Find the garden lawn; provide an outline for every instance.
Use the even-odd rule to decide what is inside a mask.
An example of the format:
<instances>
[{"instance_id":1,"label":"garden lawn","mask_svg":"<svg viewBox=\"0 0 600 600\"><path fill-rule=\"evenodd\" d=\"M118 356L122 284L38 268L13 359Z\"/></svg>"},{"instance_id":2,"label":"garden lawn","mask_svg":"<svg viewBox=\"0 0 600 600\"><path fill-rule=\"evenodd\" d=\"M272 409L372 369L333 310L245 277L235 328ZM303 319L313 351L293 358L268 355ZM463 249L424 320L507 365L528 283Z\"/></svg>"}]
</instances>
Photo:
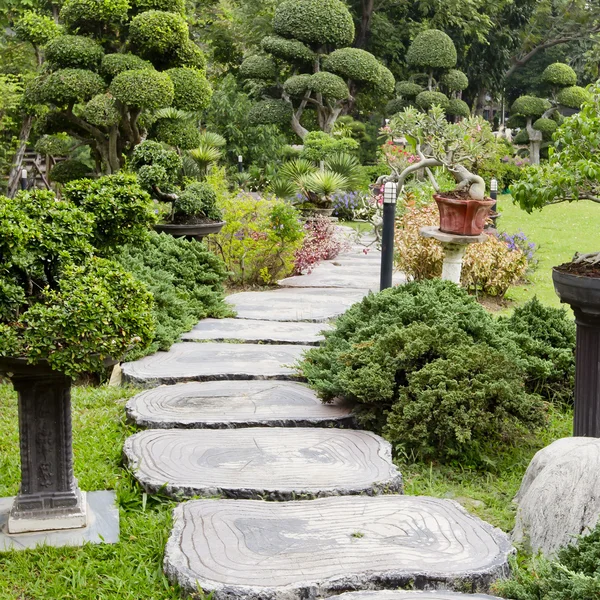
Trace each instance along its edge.
<instances>
[{"instance_id":1,"label":"garden lawn","mask_svg":"<svg viewBox=\"0 0 600 600\"><path fill-rule=\"evenodd\" d=\"M137 389L105 387L75 387L73 397L75 472L83 490L116 489L120 509L121 541L115 545L91 545L81 548L45 548L31 551L0 553L0 600L174 600L179 597L179 590L169 584L162 572L163 551L171 526L171 511L175 503L165 499L146 496L120 464L124 439L134 431L124 420L124 403ZM535 452L555 439L570 435L571 412L551 410L551 425L546 432L509 449L492 449L491 472L485 473L465 469L459 464L443 467L433 464L415 464L406 457L399 457L398 463L404 475L406 493L457 499L477 515L506 530L513 527L514 508L511 502L529 462ZM8 384L0 384L0 497L17 494L19 479L17 408L16 395Z\"/></svg>"},{"instance_id":2,"label":"garden lawn","mask_svg":"<svg viewBox=\"0 0 600 600\"><path fill-rule=\"evenodd\" d=\"M600 205L589 201L557 204L545 207L542 211L535 211L529 214L513 204L511 195L501 195L498 201L498 208L501 214L498 224L498 229L512 234L522 230L530 240L540 247L535 256L539 261L536 271L530 275L528 284L509 289L505 298L521 305L536 295L544 304L559 306L560 302L554 291L552 280L552 267L570 260L576 252L591 252L600 251Z\"/></svg>"}]
</instances>

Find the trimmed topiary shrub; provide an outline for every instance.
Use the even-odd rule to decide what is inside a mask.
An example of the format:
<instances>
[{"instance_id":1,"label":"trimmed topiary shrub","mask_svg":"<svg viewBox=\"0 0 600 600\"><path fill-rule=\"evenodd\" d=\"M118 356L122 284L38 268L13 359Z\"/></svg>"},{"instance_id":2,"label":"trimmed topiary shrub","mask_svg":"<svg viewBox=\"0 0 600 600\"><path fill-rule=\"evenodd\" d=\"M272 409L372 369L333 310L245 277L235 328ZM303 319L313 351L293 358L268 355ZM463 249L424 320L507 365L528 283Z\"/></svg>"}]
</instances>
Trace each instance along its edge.
<instances>
[{"instance_id":1,"label":"trimmed topiary shrub","mask_svg":"<svg viewBox=\"0 0 600 600\"><path fill-rule=\"evenodd\" d=\"M189 38L188 26L184 18L180 15L169 12L154 10L150 10L135 16L129 24L129 40L132 45L143 58L165 60L169 54L176 52Z\"/></svg>"},{"instance_id":2,"label":"trimmed topiary shrub","mask_svg":"<svg viewBox=\"0 0 600 600\"><path fill-rule=\"evenodd\" d=\"M410 283L367 296L336 320L334 331L326 332L324 345L307 351L299 369L326 402L341 396L358 403L357 417L362 425L382 433L399 452L412 453L422 459L452 460L460 457L462 464L482 464L487 460L485 447L500 440L514 440L545 423L545 407L540 397L524 390L526 360L506 329L496 323L492 316L461 288L447 281L430 280Z\"/></svg>"},{"instance_id":3,"label":"trimmed topiary shrub","mask_svg":"<svg viewBox=\"0 0 600 600\"><path fill-rule=\"evenodd\" d=\"M100 72L106 79L111 80L119 74L125 71L145 69L152 69L154 68L151 63L135 55L128 53L105 54L100 67Z\"/></svg>"},{"instance_id":4,"label":"trimmed topiary shrub","mask_svg":"<svg viewBox=\"0 0 600 600\"><path fill-rule=\"evenodd\" d=\"M386 105L385 109L385 113L387 116L391 116L399 112L407 107L407 101L402 98L396 98L389 101Z\"/></svg>"},{"instance_id":5,"label":"trimmed topiary shrub","mask_svg":"<svg viewBox=\"0 0 600 600\"><path fill-rule=\"evenodd\" d=\"M545 99L532 96L524 95L516 99L511 108L511 112L527 117L539 117L552 106L549 101Z\"/></svg>"},{"instance_id":6,"label":"trimmed topiary shrub","mask_svg":"<svg viewBox=\"0 0 600 600\"><path fill-rule=\"evenodd\" d=\"M396 93L400 96L404 98L413 99L419 94L425 90L422 86L416 83L409 81L402 81L397 83L395 87Z\"/></svg>"},{"instance_id":7,"label":"trimmed topiary shrub","mask_svg":"<svg viewBox=\"0 0 600 600\"><path fill-rule=\"evenodd\" d=\"M69 159L57 163L57 164L52 167L49 173L49 177L50 181L64 184L68 182L86 177L90 172L90 168L85 164L80 161L73 159Z\"/></svg>"},{"instance_id":8,"label":"trimmed topiary shrub","mask_svg":"<svg viewBox=\"0 0 600 600\"><path fill-rule=\"evenodd\" d=\"M342 154L352 154L358 149L359 144L355 139L342 137L343 138L334 137L321 131L313 131L308 133L304 141L304 146L301 153L301 157L317 164L335 155Z\"/></svg>"},{"instance_id":9,"label":"trimmed topiary shrub","mask_svg":"<svg viewBox=\"0 0 600 600\"><path fill-rule=\"evenodd\" d=\"M272 55L287 61L294 62L312 63L315 56L311 49L298 40L292 39L288 39L278 36L267 36L261 40L261 46L264 51Z\"/></svg>"},{"instance_id":10,"label":"trimmed topiary shrub","mask_svg":"<svg viewBox=\"0 0 600 600\"><path fill-rule=\"evenodd\" d=\"M444 73L441 79L442 85L448 90L452 92L460 91L464 90L468 87L469 83L467 76L461 71L457 69L450 69L448 72Z\"/></svg>"},{"instance_id":11,"label":"trimmed topiary shrub","mask_svg":"<svg viewBox=\"0 0 600 600\"><path fill-rule=\"evenodd\" d=\"M550 139L552 135L556 130L558 128L558 124L555 120L547 118L538 118L533 124L533 128L543 133L545 139Z\"/></svg>"},{"instance_id":12,"label":"trimmed topiary shrub","mask_svg":"<svg viewBox=\"0 0 600 600\"><path fill-rule=\"evenodd\" d=\"M447 96L441 92L429 91L423 91L415 98L415 104L421 109L425 111L429 110L433 105L438 105L445 110L449 107L449 100Z\"/></svg>"},{"instance_id":13,"label":"trimmed topiary shrub","mask_svg":"<svg viewBox=\"0 0 600 600\"><path fill-rule=\"evenodd\" d=\"M151 10L165 11L185 15L185 0L132 0L131 3L135 13L140 13Z\"/></svg>"},{"instance_id":14,"label":"trimmed topiary shrub","mask_svg":"<svg viewBox=\"0 0 600 600\"><path fill-rule=\"evenodd\" d=\"M242 78L251 79L271 80L275 79L277 72L276 66L274 62L270 57L261 55L253 55L245 59L240 66L239 74Z\"/></svg>"},{"instance_id":15,"label":"trimmed topiary shrub","mask_svg":"<svg viewBox=\"0 0 600 600\"><path fill-rule=\"evenodd\" d=\"M542 81L551 85L563 87L576 85L577 81L577 76L574 70L567 64L557 62L547 66L543 72L541 77Z\"/></svg>"},{"instance_id":16,"label":"trimmed topiary shrub","mask_svg":"<svg viewBox=\"0 0 600 600\"><path fill-rule=\"evenodd\" d=\"M57 106L62 106L79 101L87 100L100 93L104 90L105 85L101 77L96 73L82 69L61 69L50 74L37 82L32 90L34 102L53 104Z\"/></svg>"},{"instance_id":17,"label":"trimmed topiary shrub","mask_svg":"<svg viewBox=\"0 0 600 600\"><path fill-rule=\"evenodd\" d=\"M349 46L354 39L355 30L352 17L346 5L339 0L286 0L276 8L273 24L273 28L276 34L283 37L296 39L309 45L320 46L325 44L335 47Z\"/></svg>"},{"instance_id":18,"label":"trimmed topiary shrub","mask_svg":"<svg viewBox=\"0 0 600 600\"><path fill-rule=\"evenodd\" d=\"M521 128L526 126L527 119L521 115L517 114L512 114L506 121L506 127L511 128Z\"/></svg>"},{"instance_id":19,"label":"trimmed topiary shrub","mask_svg":"<svg viewBox=\"0 0 600 600\"><path fill-rule=\"evenodd\" d=\"M377 60L372 54L363 50L356 48L341 48L331 53L323 62L323 68L328 71L335 73L346 79L351 79L357 81L376 82L381 64Z\"/></svg>"},{"instance_id":20,"label":"trimmed topiary shrub","mask_svg":"<svg viewBox=\"0 0 600 600\"><path fill-rule=\"evenodd\" d=\"M164 147L156 141L147 140L135 147L131 160L131 166L133 170L137 172L141 185L150 192L154 186L164 187L172 185L177 179L182 166L182 161L177 153Z\"/></svg>"},{"instance_id":21,"label":"trimmed topiary shrub","mask_svg":"<svg viewBox=\"0 0 600 600\"><path fill-rule=\"evenodd\" d=\"M292 113L292 108L285 100L272 99L257 102L251 108L248 114L248 123L251 125L269 125L267 124L284 125L289 123Z\"/></svg>"},{"instance_id":22,"label":"trimmed topiary shrub","mask_svg":"<svg viewBox=\"0 0 600 600\"><path fill-rule=\"evenodd\" d=\"M209 184L205 182L198 182L190 185L179 195L177 200L173 204L173 222L193 223L193 218L200 220L208 219L212 221L222 221L222 213L217 204L217 196L213 187Z\"/></svg>"},{"instance_id":23,"label":"trimmed topiary shrub","mask_svg":"<svg viewBox=\"0 0 600 600\"><path fill-rule=\"evenodd\" d=\"M316 93L321 94L326 98L330 100L342 100L348 98L349 94L348 88L345 82L342 78L335 74L322 71L314 74L310 76L310 89Z\"/></svg>"},{"instance_id":24,"label":"trimmed topiary shrub","mask_svg":"<svg viewBox=\"0 0 600 600\"><path fill-rule=\"evenodd\" d=\"M173 83L174 89L174 94L173 107L188 111L201 111L208 107L212 94L212 89L203 72L196 69L186 67L170 69L166 72Z\"/></svg>"},{"instance_id":25,"label":"trimmed topiary shrub","mask_svg":"<svg viewBox=\"0 0 600 600\"><path fill-rule=\"evenodd\" d=\"M201 140L201 136L200 132L196 126L188 121L180 119L174 119L165 118L157 120L153 127L154 138L171 146L177 147L183 150L190 150L199 146Z\"/></svg>"},{"instance_id":26,"label":"trimmed topiary shrub","mask_svg":"<svg viewBox=\"0 0 600 600\"><path fill-rule=\"evenodd\" d=\"M104 52L101 46L92 39L88 37L71 35L62 35L55 38L48 43L45 48L45 56L51 67L55 69L72 68L79 68L93 70L97 70L104 56Z\"/></svg>"},{"instance_id":27,"label":"trimmed topiary shrub","mask_svg":"<svg viewBox=\"0 0 600 600\"><path fill-rule=\"evenodd\" d=\"M521 129L513 139L513 143L517 145L519 145L528 144L530 140L529 139L529 135L526 129Z\"/></svg>"},{"instance_id":28,"label":"trimmed topiary shrub","mask_svg":"<svg viewBox=\"0 0 600 600\"><path fill-rule=\"evenodd\" d=\"M174 85L168 74L148 69L125 71L119 74L111 81L109 92L117 99L131 107L149 109L156 109L170 106L174 99Z\"/></svg>"},{"instance_id":29,"label":"trimmed topiary shrub","mask_svg":"<svg viewBox=\"0 0 600 600\"><path fill-rule=\"evenodd\" d=\"M284 90L288 95L298 97L303 96L306 91L311 88L311 75L307 74L302 74L289 77L284 83Z\"/></svg>"},{"instance_id":30,"label":"trimmed topiary shrub","mask_svg":"<svg viewBox=\"0 0 600 600\"><path fill-rule=\"evenodd\" d=\"M206 58L204 54L201 50L195 43L188 39L181 46L176 49L174 58L171 61L173 66L188 67L197 69L204 72L206 68Z\"/></svg>"},{"instance_id":31,"label":"trimmed topiary shrub","mask_svg":"<svg viewBox=\"0 0 600 600\"><path fill-rule=\"evenodd\" d=\"M128 0L66 0L61 9L60 14L60 19L65 25L69 31L101 36L107 25L118 25L127 21L127 13L129 8L129 4Z\"/></svg>"},{"instance_id":32,"label":"trimmed topiary shrub","mask_svg":"<svg viewBox=\"0 0 600 600\"><path fill-rule=\"evenodd\" d=\"M434 29L424 31L417 35L407 51L406 58L408 64L417 67L425 68L428 70L434 68L450 68L455 66L457 61L457 55L455 46L450 37L442 31Z\"/></svg>"},{"instance_id":33,"label":"trimmed topiary shrub","mask_svg":"<svg viewBox=\"0 0 600 600\"><path fill-rule=\"evenodd\" d=\"M557 97L559 104L569 108L580 109L582 105L591 100L591 94L584 88L577 86L572 86L560 90Z\"/></svg>"},{"instance_id":34,"label":"trimmed topiary shrub","mask_svg":"<svg viewBox=\"0 0 600 600\"><path fill-rule=\"evenodd\" d=\"M18 39L29 42L36 47L42 46L61 34L61 29L50 16L42 15L32 11L25 11L22 16L16 24L15 31Z\"/></svg>"},{"instance_id":35,"label":"trimmed topiary shrub","mask_svg":"<svg viewBox=\"0 0 600 600\"><path fill-rule=\"evenodd\" d=\"M60 134L56 135L44 135L37 141L34 147L35 151L40 154L50 156L65 156L69 155L74 144L74 140L66 134Z\"/></svg>"},{"instance_id":36,"label":"trimmed topiary shrub","mask_svg":"<svg viewBox=\"0 0 600 600\"><path fill-rule=\"evenodd\" d=\"M455 98L450 98L447 106L445 110L447 115L466 118L470 116L471 112L469 107L467 103L461 99Z\"/></svg>"},{"instance_id":37,"label":"trimmed topiary shrub","mask_svg":"<svg viewBox=\"0 0 600 600\"><path fill-rule=\"evenodd\" d=\"M90 100L83 109L83 116L87 121L93 125L99 126L110 127L120 122L121 114L116 106L114 98L108 94L99 94Z\"/></svg>"}]
</instances>

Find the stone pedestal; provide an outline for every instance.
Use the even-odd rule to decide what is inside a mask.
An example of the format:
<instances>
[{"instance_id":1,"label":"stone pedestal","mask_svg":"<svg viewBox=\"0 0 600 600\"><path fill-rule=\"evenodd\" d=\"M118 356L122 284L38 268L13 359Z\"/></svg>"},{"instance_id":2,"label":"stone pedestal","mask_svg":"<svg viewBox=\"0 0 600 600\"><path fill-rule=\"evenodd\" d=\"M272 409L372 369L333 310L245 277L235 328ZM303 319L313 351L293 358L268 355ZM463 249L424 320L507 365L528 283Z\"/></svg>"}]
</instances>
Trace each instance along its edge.
<instances>
[{"instance_id":1,"label":"stone pedestal","mask_svg":"<svg viewBox=\"0 0 600 600\"><path fill-rule=\"evenodd\" d=\"M86 497L79 488L73 472L71 413L71 379L45 365L29 365L19 359L0 359L0 371L9 376L19 396L19 419L21 466L21 489L13 504L8 520L7 529L9 534L79 528L87 525Z\"/></svg>"},{"instance_id":2,"label":"stone pedestal","mask_svg":"<svg viewBox=\"0 0 600 600\"><path fill-rule=\"evenodd\" d=\"M476 236L451 234L443 232L436 226L427 226L420 229L420 235L427 238L432 238L441 242L444 250L444 259L442 271L442 279L451 281L460 285L462 265L464 254L468 245L474 243L486 243L488 235L484 233Z\"/></svg>"}]
</instances>

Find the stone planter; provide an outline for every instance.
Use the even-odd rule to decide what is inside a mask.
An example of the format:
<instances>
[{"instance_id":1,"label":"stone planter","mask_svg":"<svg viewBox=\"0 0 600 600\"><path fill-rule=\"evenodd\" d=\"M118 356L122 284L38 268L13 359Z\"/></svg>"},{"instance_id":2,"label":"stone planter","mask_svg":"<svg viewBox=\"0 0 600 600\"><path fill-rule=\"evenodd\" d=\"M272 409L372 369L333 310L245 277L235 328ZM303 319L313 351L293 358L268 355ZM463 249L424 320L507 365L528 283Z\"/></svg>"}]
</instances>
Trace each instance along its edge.
<instances>
[{"instance_id":1,"label":"stone planter","mask_svg":"<svg viewBox=\"0 0 600 600\"><path fill-rule=\"evenodd\" d=\"M334 209L333 207L329 208L305 208L300 211L303 216L308 217L322 216L327 217L331 217L333 213Z\"/></svg>"},{"instance_id":2,"label":"stone planter","mask_svg":"<svg viewBox=\"0 0 600 600\"><path fill-rule=\"evenodd\" d=\"M574 436L600 437L600 278L589 277L567 273L553 269L552 275L555 290L561 301L570 305L575 314L577 327L576 348L575 401L574 422Z\"/></svg>"},{"instance_id":3,"label":"stone planter","mask_svg":"<svg viewBox=\"0 0 600 600\"><path fill-rule=\"evenodd\" d=\"M174 237L184 237L188 239L194 239L199 240L211 234L217 233L222 229L225 224L224 220L223 222L218 222L198 224L155 224L154 229L160 233L166 233Z\"/></svg>"},{"instance_id":4,"label":"stone planter","mask_svg":"<svg viewBox=\"0 0 600 600\"><path fill-rule=\"evenodd\" d=\"M483 201L471 199L466 200L447 197L440 194L435 194L434 198L437 204L440 216L440 231L456 235L471 235L476 236L482 233L494 203L492 199Z\"/></svg>"},{"instance_id":5,"label":"stone planter","mask_svg":"<svg viewBox=\"0 0 600 600\"><path fill-rule=\"evenodd\" d=\"M85 527L87 523L86 496L79 488L73 473L71 413L71 379L65 375L51 369L46 360L32 366L23 358L0 358L0 374L10 379L18 395L21 468L21 489L14 502L8 521L9 534Z\"/></svg>"}]
</instances>

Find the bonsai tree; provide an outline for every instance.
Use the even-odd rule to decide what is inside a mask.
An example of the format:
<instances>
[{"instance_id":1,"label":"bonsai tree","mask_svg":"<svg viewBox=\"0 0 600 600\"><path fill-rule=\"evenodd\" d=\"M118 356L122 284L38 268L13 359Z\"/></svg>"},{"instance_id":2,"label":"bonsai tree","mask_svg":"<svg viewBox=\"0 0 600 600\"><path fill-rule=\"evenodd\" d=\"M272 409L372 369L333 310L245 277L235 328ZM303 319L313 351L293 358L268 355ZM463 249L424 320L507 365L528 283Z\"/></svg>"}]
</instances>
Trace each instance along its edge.
<instances>
[{"instance_id":1,"label":"bonsai tree","mask_svg":"<svg viewBox=\"0 0 600 600\"><path fill-rule=\"evenodd\" d=\"M394 77L371 53L351 47L355 33L352 16L345 4L339 0L285 0L276 8L273 24L274 35L265 36L261 43L263 54L250 56L240 65L240 76L254 83L263 98L253 107L250 117L253 124L283 124L290 123L296 134L303 140L309 131L301 124L302 114L309 108L316 110L319 126L325 133L331 133L338 116L352 105L357 90L361 89L385 98L393 95Z\"/></svg>"},{"instance_id":2,"label":"bonsai tree","mask_svg":"<svg viewBox=\"0 0 600 600\"><path fill-rule=\"evenodd\" d=\"M515 138L515 143L529 143L529 154L531 164L540 164L540 150L544 141L548 142L557 128L561 117L560 109L578 110L582 104L589 98L588 92L583 88L577 86L577 75L571 67L562 63L554 63L545 68L542 74L542 80L550 90L549 98L541 98L533 96L521 96L512 104L510 125L525 127Z\"/></svg>"},{"instance_id":3,"label":"bonsai tree","mask_svg":"<svg viewBox=\"0 0 600 600\"><path fill-rule=\"evenodd\" d=\"M426 112L434 105L440 105L448 116L461 119L470 115L470 108L461 98L462 91L468 87L469 83L467 76L455 67L457 60L456 48L451 38L441 30L430 29L419 33L409 47L406 57L409 67L415 71L410 80L399 82L396 86L397 98L386 105L387 113L391 115L408 106L416 106ZM418 81L422 81L425 86L421 85Z\"/></svg>"},{"instance_id":4,"label":"bonsai tree","mask_svg":"<svg viewBox=\"0 0 600 600\"><path fill-rule=\"evenodd\" d=\"M191 41L184 15L184 2L137 1L131 10L127 0L91 2L84 0L66 0L59 13L63 34L53 34L43 48L46 60L45 71L28 85L27 94L29 101L49 107L44 126L46 133L67 133L81 143L89 146L98 171L107 174L117 172L135 146L146 138L154 111L171 106L182 111L199 112L208 106L212 91L204 74L205 58L199 48ZM155 123L157 136L164 135L165 124ZM190 125L178 124L179 130Z\"/></svg>"}]
</instances>

